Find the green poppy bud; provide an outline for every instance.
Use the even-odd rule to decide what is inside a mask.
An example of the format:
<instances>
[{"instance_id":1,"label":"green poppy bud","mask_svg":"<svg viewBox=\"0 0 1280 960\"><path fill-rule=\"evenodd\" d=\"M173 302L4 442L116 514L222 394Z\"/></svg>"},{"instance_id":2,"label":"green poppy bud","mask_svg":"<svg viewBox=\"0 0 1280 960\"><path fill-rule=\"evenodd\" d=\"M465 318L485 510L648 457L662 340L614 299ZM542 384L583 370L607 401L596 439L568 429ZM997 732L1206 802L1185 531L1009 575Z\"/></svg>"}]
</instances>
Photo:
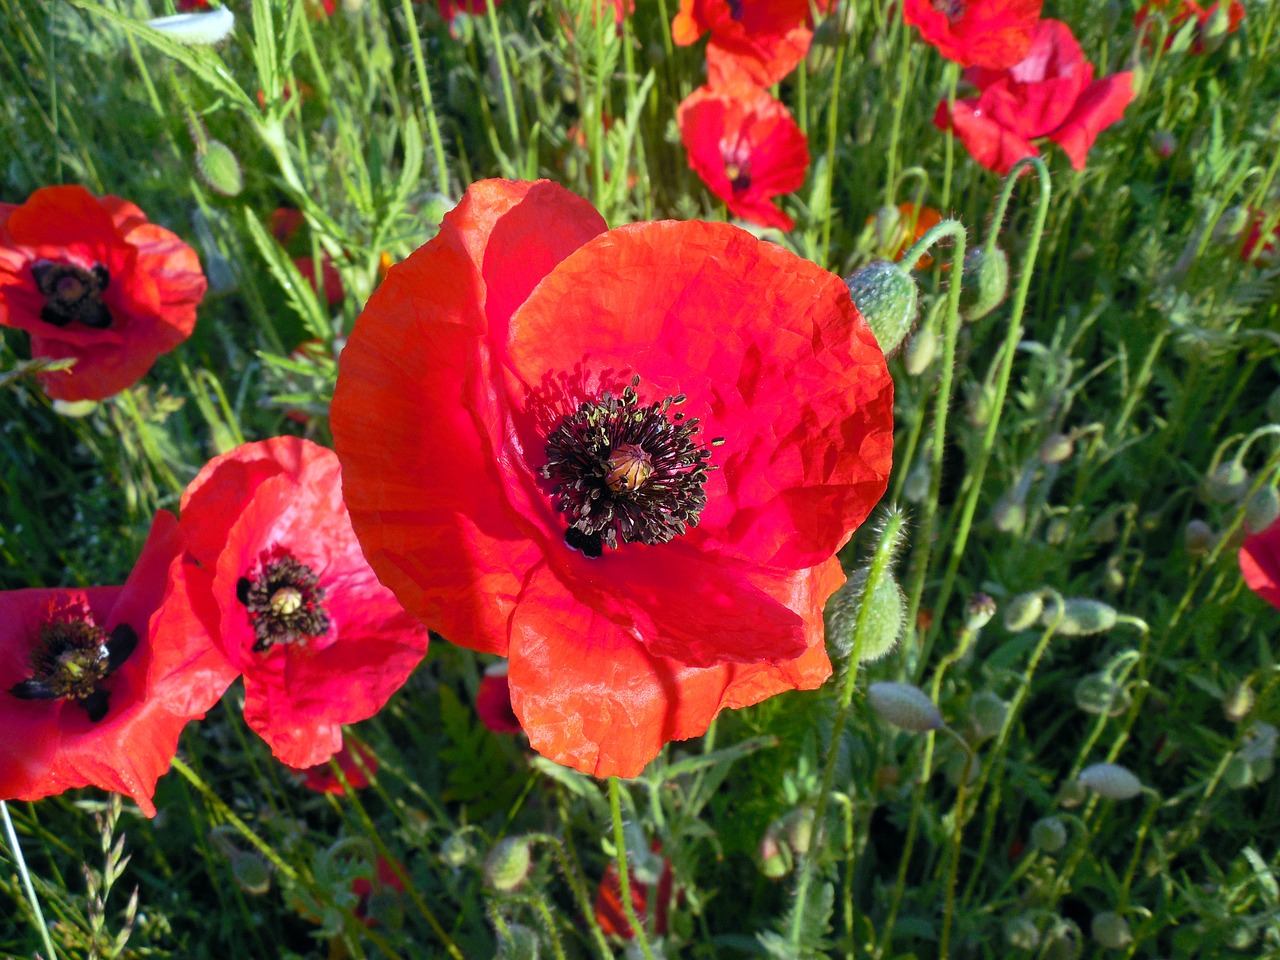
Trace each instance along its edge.
<instances>
[{"instance_id":1,"label":"green poppy bud","mask_svg":"<svg viewBox=\"0 0 1280 960\"><path fill-rule=\"evenodd\" d=\"M244 183L241 168L235 155L227 145L215 139L208 139L196 149L196 165L202 179L216 192L229 197L237 196L242 190Z\"/></svg>"},{"instance_id":2,"label":"green poppy bud","mask_svg":"<svg viewBox=\"0 0 1280 960\"><path fill-rule=\"evenodd\" d=\"M1037 621L1044 609L1043 597L1037 590L1017 595L1006 603L1004 609L1003 622L1006 630L1013 633L1020 632L1029 628Z\"/></svg>"},{"instance_id":3,"label":"green poppy bud","mask_svg":"<svg viewBox=\"0 0 1280 960\"><path fill-rule=\"evenodd\" d=\"M1082 953L1083 939L1080 929L1073 921L1057 917L1044 937L1044 947L1040 956L1045 960L1077 960Z\"/></svg>"},{"instance_id":4,"label":"green poppy bud","mask_svg":"<svg viewBox=\"0 0 1280 960\"><path fill-rule=\"evenodd\" d=\"M1208 554L1214 546L1216 537L1211 527L1202 520L1194 519L1187 523L1183 533L1184 545L1189 555L1193 557L1200 557Z\"/></svg>"},{"instance_id":5,"label":"green poppy bud","mask_svg":"<svg viewBox=\"0 0 1280 960\"><path fill-rule=\"evenodd\" d=\"M1274 487L1264 487L1259 490L1247 501L1245 509L1245 523L1250 532L1257 533L1266 529L1280 517L1280 497Z\"/></svg>"},{"instance_id":6,"label":"green poppy bud","mask_svg":"<svg viewBox=\"0 0 1280 960\"><path fill-rule=\"evenodd\" d=\"M1221 504L1231 503L1241 498L1247 491L1250 485L1249 472L1239 463L1231 460L1221 464L1207 477L1202 481L1201 492L1202 497L1209 502Z\"/></svg>"},{"instance_id":7,"label":"green poppy bud","mask_svg":"<svg viewBox=\"0 0 1280 960\"><path fill-rule=\"evenodd\" d=\"M965 320L972 322L984 317L1004 300L1008 289L1009 269L1007 255L997 246L992 246L989 251L986 247L978 247L966 252L962 276L962 289L960 297L960 313Z\"/></svg>"},{"instance_id":8,"label":"green poppy bud","mask_svg":"<svg viewBox=\"0 0 1280 960\"><path fill-rule=\"evenodd\" d=\"M500 938L495 960L539 960L541 953L537 931L525 925L517 923L508 923Z\"/></svg>"},{"instance_id":9,"label":"green poppy bud","mask_svg":"<svg viewBox=\"0 0 1280 960\"><path fill-rule=\"evenodd\" d=\"M1106 949L1120 950L1128 946L1133 940L1129 925L1125 919L1117 913L1109 911L1097 914L1093 918L1091 924L1091 932L1093 939Z\"/></svg>"},{"instance_id":10,"label":"green poppy bud","mask_svg":"<svg viewBox=\"0 0 1280 960\"><path fill-rule=\"evenodd\" d=\"M500 841L494 846L485 860L484 869L485 879L492 888L501 892L512 892L520 886L530 873L532 862L530 846L527 840L522 837L509 837Z\"/></svg>"},{"instance_id":11,"label":"green poppy bud","mask_svg":"<svg viewBox=\"0 0 1280 960\"><path fill-rule=\"evenodd\" d=\"M1108 799L1121 800L1131 799L1141 793L1143 788L1140 780L1129 770L1121 765L1103 762L1091 765L1083 770L1078 777L1079 782L1089 789Z\"/></svg>"},{"instance_id":12,"label":"green poppy bud","mask_svg":"<svg viewBox=\"0 0 1280 960\"><path fill-rule=\"evenodd\" d=\"M971 697L969 703L969 718L972 729L978 740L986 739L997 735L1003 727L1008 713L1008 704L991 690L983 690Z\"/></svg>"},{"instance_id":13,"label":"green poppy bud","mask_svg":"<svg viewBox=\"0 0 1280 960\"><path fill-rule=\"evenodd\" d=\"M871 662L884 656L893 650L902 634L907 606L905 595L890 571L885 570L868 601L868 619L859 656L859 662ZM862 605L867 573L866 569L855 571L828 604L826 621L828 654L834 660L843 660L852 654L856 622Z\"/></svg>"},{"instance_id":14,"label":"green poppy bud","mask_svg":"<svg viewBox=\"0 0 1280 960\"><path fill-rule=\"evenodd\" d=\"M1004 930L1006 940L1010 947L1023 951L1033 951L1037 949L1040 943L1040 933L1033 918L1026 915L1021 915L1006 922Z\"/></svg>"},{"instance_id":15,"label":"green poppy bud","mask_svg":"<svg viewBox=\"0 0 1280 960\"><path fill-rule=\"evenodd\" d=\"M918 296L915 281L899 265L884 259L874 259L845 280L854 303L868 322L883 352L888 355L897 349L914 324L917 316Z\"/></svg>"},{"instance_id":16,"label":"green poppy bud","mask_svg":"<svg viewBox=\"0 0 1280 960\"><path fill-rule=\"evenodd\" d=\"M451 868L458 868L470 862L477 852L462 832L455 832L445 839L441 844L439 852L442 861Z\"/></svg>"},{"instance_id":17,"label":"green poppy bud","mask_svg":"<svg viewBox=\"0 0 1280 960\"><path fill-rule=\"evenodd\" d=\"M770 879L779 879L787 875L794 866L794 855L782 834L780 827L776 822L768 827L759 847L759 859L761 872Z\"/></svg>"},{"instance_id":18,"label":"green poppy bud","mask_svg":"<svg viewBox=\"0 0 1280 960\"><path fill-rule=\"evenodd\" d=\"M237 885L245 892L252 895L261 895L267 893L270 888L270 868L266 861L256 853L238 852L231 860L232 875Z\"/></svg>"},{"instance_id":19,"label":"green poppy bud","mask_svg":"<svg viewBox=\"0 0 1280 960\"><path fill-rule=\"evenodd\" d=\"M904 355L904 366L908 374L912 376L918 376L928 369L936 356L938 344L937 334L927 326L917 331L907 346Z\"/></svg>"},{"instance_id":20,"label":"green poppy bud","mask_svg":"<svg viewBox=\"0 0 1280 960\"><path fill-rule=\"evenodd\" d=\"M982 629L995 615L997 608L995 600L989 594L978 592L968 598L965 608L965 628L970 631L977 631Z\"/></svg>"},{"instance_id":21,"label":"green poppy bud","mask_svg":"<svg viewBox=\"0 0 1280 960\"><path fill-rule=\"evenodd\" d=\"M1053 433L1042 444L1039 451L1039 460L1046 465L1054 465L1063 463L1070 459L1074 452L1074 442L1070 437L1060 433Z\"/></svg>"},{"instance_id":22,"label":"green poppy bud","mask_svg":"<svg viewBox=\"0 0 1280 960\"><path fill-rule=\"evenodd\" d=\"M945 725L940 711L924 692L912 685L896 682L878 682L870 685L867 694L868 701L879 716L890 724L911 732L923 733L939 729Z\"/></svg>"},{"instance_id":23,"label":"green poppy bud","mask_svg":"<svg viewBox=\"0 0 1280 960\"><path fill-rule=\"evenodd\" d=\"M1073 598L1065 601L1061 618L1057 623L1056 632L1061 635L1070 636L1084 636L1108 631L1116 625L1118 618L1117 610L1100 601L1084 598ZM1054 603L1046 607L1041 617L1041 624L1046 627L1052 626L1058 615L1058 604Z\"/></svg>"},{"instance_id":24,"label":"green poppy bud","mask_svg":"<svg viewBox=\"0 0 1280 960\"><path fill-rule=\"evenodd\" d=\"M1030 834L1032 844L1035 848L1051 854L1057 853L1065 847L1068 838L1066 826L1060 818L1051 816L1042 818L1033 824Z\"/></svg>"}]
</instances>

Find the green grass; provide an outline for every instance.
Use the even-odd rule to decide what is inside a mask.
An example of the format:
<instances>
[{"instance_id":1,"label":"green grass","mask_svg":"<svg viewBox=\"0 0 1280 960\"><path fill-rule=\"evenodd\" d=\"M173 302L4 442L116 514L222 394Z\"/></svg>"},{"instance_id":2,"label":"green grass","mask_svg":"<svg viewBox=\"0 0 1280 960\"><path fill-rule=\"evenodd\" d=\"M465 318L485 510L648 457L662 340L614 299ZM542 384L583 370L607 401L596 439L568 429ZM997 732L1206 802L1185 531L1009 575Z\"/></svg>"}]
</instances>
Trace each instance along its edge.
<instances>
[{"instance_id":1,"label":"green grass","mask_svg":"<svg viewBox=\"0 0 1280 960\"><path fill-rule=\"evenodd\" d=\"M1012 263L1011 298L981 321L947 326L950 270L922 273L922 338L936 339L936 359L912 372L896 357L896 464L887 499L905 512L894 573L906 592L912 627L894 653L810 694L790 694L720 718L706 738L674 745L617 795L485 731L471 712L481 659L442 641L384 712L353 730L382 760L375 786L339 801L299 788L243 723L235 692L182 738L182 772L161 779L155 821L93 789L8 808L58 957L522 957L531 930L542 956L623 956L583 919L616 842L610 800L631 827L628 848L659 838L681 889L668 935L648 943L662 957L1246 957L1280 954L1280 803L1264 724L1280 725L1277 613L1244 588L1235 559L1248 498L1280 479L1280 303L1276 271L1244 263L1228 227L1240 207L1280 214L1280 4L1249 2L1243 28L1206 56L1137 42L1130 3L1048 2L1045 13L1070 23L1099 75L1136 68L1138 97L1075 173L1052 145L1045 150L1053 195L1043 207L1036 176L1017 180L1005 217L989 224L1002 185L930 122L955 72L880 0L844 0L803 66L778 89L809 136L813 162L807 185L783 202L798 229L769 237L844 275L874 255L876 210L918 197L963 224L972 249L994 228ZM194 335L136 387L74 419L57 412L22 368L26 337L6 334L0 352L0 589L122 582L157 507L170 507L203 463L240 442L293 432L329 443L326 413L340 348L388 255L397 261L426 241L469 182L484 177L548 177L591 199L610 223L726 215L688 167L674 124L676 104L701 83L702 51L669 43L676 0L641 0L620 37L576 0L508 1L490 14L443 25L433 4L356 0L317 20L300 4L235 1L236 33L220 47L162 47L137 21L169 10L140 0L0 0L0 200L17 203L43 184L75 183L130 199L196 247L212 283ZM948 735L903 733L877 720L862 694L877 679L917 683L977 754L963 791L964 753ZM1071 637L1059 621L1014 632L1003 625L1012 598L1030 591L1105 602L1127 618L1105 632ZM0 842L0 955L48 954L8 840ZM764 876L757 851L807 810L821 810L825 837L781 879ZM512 894L485 888L484 857L500 837L533 837L533 876ZM374 897L375 926L356 920L350 885L384 852L403 865L409 892ZM1106 759L1128 766L1151 792L1115 801L1069 788L1081 768ZM292 278L290 255L334 259L348 295L333 311ZM227 145L243 169L243 191L223 197L200 178L195 153L207 137ZM286 254L263 226L281 204L303 209L308 224ZM869 566L888 515L863 527L844 555L848 570ZM1115 911L1128 921L1132 942L1107 949L1090 936L1093 917ZM990 624L965 629L965 600L981 590L998 603ZM1032 825L1052 816L1066 828L1060 850L1033 848ZM1237 457L1247 482L1228 490L1214 472ZM1044 443L1070 437L1066 458L1046 463ZM1201 550L1188 549L1189 522L1211 530ZM1168 159L1150 146L1156 131L1177 139Z\"/></svg>"}]
</instances>

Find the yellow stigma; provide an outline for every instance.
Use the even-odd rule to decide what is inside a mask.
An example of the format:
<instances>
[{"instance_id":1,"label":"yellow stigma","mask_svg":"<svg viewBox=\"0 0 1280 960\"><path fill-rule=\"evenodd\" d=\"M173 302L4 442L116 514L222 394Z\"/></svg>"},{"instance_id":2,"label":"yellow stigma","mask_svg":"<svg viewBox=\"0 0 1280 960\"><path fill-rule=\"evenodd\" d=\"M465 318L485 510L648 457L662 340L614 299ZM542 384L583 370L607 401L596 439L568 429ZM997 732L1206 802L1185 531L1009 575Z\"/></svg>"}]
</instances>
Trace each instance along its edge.
<instances>
[{"instance_id":1,"label":"yellow stigma","mask_svg":"<svg viewBox=\"0 0 1280 960\"><path fill-rule=\"evenodd\" d=\"M605 478L608 487L615 492L633 491L645 483L653 472L652 457L639 446L632 444L621 444L611 452L605 463L609 468Z\"/></svg>"},{"instance_id":2,"label":"yellow stigma","mask_svg":"<svg viewBox=\"0 0 1280 960\"><path fill-rule=\"evenodd\" d=\"M303 604L302 592L295 587L287 586L277 589L270 598L269 603L272 612L286 616L297 612Z\"/></svg>"}]
</instances>

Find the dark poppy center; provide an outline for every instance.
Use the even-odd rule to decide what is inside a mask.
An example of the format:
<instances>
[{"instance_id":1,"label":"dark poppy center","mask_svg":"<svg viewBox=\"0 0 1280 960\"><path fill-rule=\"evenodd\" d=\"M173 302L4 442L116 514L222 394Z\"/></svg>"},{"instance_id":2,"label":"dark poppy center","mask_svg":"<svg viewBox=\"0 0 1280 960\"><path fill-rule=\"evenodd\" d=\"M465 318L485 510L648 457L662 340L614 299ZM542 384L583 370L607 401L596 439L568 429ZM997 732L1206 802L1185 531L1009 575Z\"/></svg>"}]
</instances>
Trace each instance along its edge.
<instances>
[{"instance_id":1,"label":"dark poppy center","mask_svg":"<svg viewBox=\"0 0 1280 960\"><path fill-rule=\"evenodd\" d=\"M569 521L565 542L592 558L600 556L605 546L615 549L622 543L664 544L696 524L707 501L704 487L709 469L710 451L695 440L700 420L670 410L685 401L685 395L669 396L646 407L639 403L637 376L618 398L606 391L599 401L582 402L574 413L565 416L548 437L543 475L550 483L553 502ZM716 447L724 441L717 437L709 443Z\"/></svg>"},{"instance_id":2,"label":"dark poppy center","mask_svg":"<svg viewBox=\"0 0 1280 960\"><path fill-rule=\"evenodd\" d=\"M138 640L135 631L126 624L117 625L109 634L86 617L49 621L41 627L31 657L32 676L9 689L16 698L30 700L71 699L86 711L92 722L100 721L108 711L109 693L101 684L130 657L136 648Z\"/></svg>"},{"instance_id":3,"label":"dark poppy center","mask_svg":"<svg viewBox=\"0 0 1280 960\"><path fill-rule=\"evenodd\" d=\"M744 191L749 189L752 182L749 167L745 162L740 163L726 160L725 172L735 193Z\"/></svg>"},{"instance_id":4,"label":"dark poppy center","mask_svg":"<svg viewBox=\"0 0 1280 960\"><path fill-rule=\"evenodd\" d=\"M728 5L732 19L736 21L742 20L744 0L727 0Z\"/></svg>"},{"instance_id":5,"label":"dark poppy center","mask_svg":"<svg viewBox=\"0 0 1280 960\"><path fill-rule=\"evenodd\" d=\"M955 23L964 13L966 4L965 0L931 0L933 8L938 12L942 13L951 23Z\"/></svg>"},{"instance_id":6,"label":"dark poppy center","mask_svg":"<svg viewBox=\"0 0 1280 960\"><path fill-rule=\"evenodd\" d=\"M110 281L110 274L105 266L96 263L90 271L70 263L39 260L32 265L31 272L37 288L46 299L41 311L41 321L63 328L74 321L94 329L105 329L112 324L113 318L101 298Z\"/></svg>"},{"instance_id":7,"label":"dark poppy center","mask_svg":"<svg viewBox=\"0 0 1280 960\"><path fill-rule=\"evenodd\" d=\"M237 582L236 590L237 598L247 609L249 622L255 633L254 652L262 652L277 644L305 643L326 633L330 625L330 619L322 603L326 592L318 584L318 575L308 566L299 561L286 549L277 546L262 553L256 570L247 572Z\"/></svg>"}]
</instances>

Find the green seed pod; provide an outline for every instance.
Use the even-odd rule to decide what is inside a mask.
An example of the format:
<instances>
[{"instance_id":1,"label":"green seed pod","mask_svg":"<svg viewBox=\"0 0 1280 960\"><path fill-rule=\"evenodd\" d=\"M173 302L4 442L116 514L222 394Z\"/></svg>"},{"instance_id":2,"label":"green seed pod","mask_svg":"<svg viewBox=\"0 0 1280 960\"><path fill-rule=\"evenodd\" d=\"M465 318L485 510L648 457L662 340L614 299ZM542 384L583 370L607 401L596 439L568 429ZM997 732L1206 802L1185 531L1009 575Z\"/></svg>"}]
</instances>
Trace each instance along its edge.
<instances>
[{"instance_id":1,"label":"green seed pod","mask_svg":"<svg viewBox=\"0 0 1280 960\"><path fill-rule=\"evenodd\" d=\"M1013 633L1020 632L1033 626L1044 610L1044 603L1042 595L1037 591L1032 591L1017 595L1008 601L1004 606L1003 622L1006 630Z\"/></svg>"},{"instance_id":2,"label":"green seed pod","mask_svg":"<svg viewBox=\"0 0 1280 960\"><path fill-rule=\"evenodd\" d=\"M908 374L912 376L918 376L930 367L937 354L938 340L937 334L927 326L917 331L907 346L904 355L904 366Z\"/></svg>"},{"instance_id":3,"label":"green seed pod","mask_svg":"<svg viewBox=\"0 0 1280 960\"><path fill-rule=\"evenodd\" d=\"M808 852L812 844L815 822L815 811L808 807L801 807L792 812L785 820L785 835L786 843L797 856L803 856Z\"/></svg>"},{"instance_id":4,"label":"green seed pod","mask_svg":"<svg viewBox=\"0 0 1280 960\"><path fill-rule=\"evenodd\" d=\"M1140 780L1129 770L1121 765L1103 762L1094 764L1081 771L1078 778L1079 782L1089 789L1108 799L1117 800L1131 799L1139 795L1143 788Z\"/></svg>"},{"instance_id":5,"label":"green seed pod","mask_svg":"<svg viewBox=\"0 0 1280 960\"><path fill-rule=\"evenodd\" d=\"M1065 809L1072 809L1082 804L1088 795L1084 785L1077 780L1067 780L1060 786L1056 800L1057 804Z\"/></svg>"},{"instance_id":6,"label":"green seed pod","mask_svg":"<svg viewBox=\"0 0 1280 960\"><path fill-rule=\"evenodd\" d=\"M216 192L229 197L237 196L242 190L244 185L243 176L238 160L230 148L219 140L207 139L202 145L198 146L196 156L196 165L202 179Z\"/></svg>"},{"instance_id":7,"label":"green seed pod","mask_svg":"<svg viewBox=\"0 0 1280 960\"><path fill-rule=\"evenodd\" d=\"M1074 452L1074 442L1069 436L1059 433L1054 433L1045 439L1039 450L1039 460L1046 465L1055 465L1063 463L1070 459Z\"/></svg>"},{"instance_id":8,"label":"green seed pod","mask_svg":"<svg viewBox=\"0 0 1280 960\"><path fill-rule=\"evenodd\" d=\"M1040 943L1040 933L1033 918L1027 915L1021 915L1011 919L1005 923L1004 930L1006 941L1011 948L1029 952L1037 949Z\"/></svg>"},{"instance_id":9,"label":"green seed pod","mask_svg":"<svg viewBox=\"0 0 1280 960\"><path fill-rule=\"evenodd\" d=\"M1032 844L1035 848L1050 854L1057 853L1065 847L1068 837L1066 825L1059 817L1049 816L1036 821L1031 828L1030 835Z\"/></svg>"},{"instance_id":10,"label":"green seed pod","mask_svg":"<svg viewBox=\"0 0 1280 960\"><path fill-rule=\"evenodd\" d=\"M1061 619L1057 623L1056 632L1061 635L1070 636L1078 636L1089 635L1108 631L1116 625L1118 617L1117 610L1100 601L1084 598L1073 598L1065 601ZM1058 609L1056 603L1046 607L1041 617L1041 624L1046 627L1051 626L1057 618Z\"/></svg>"},{"instance_id":11,"label":"green seed pod","mask_svg":"<svg viewBox=\"0 0 1280 960\"><path fill-rule=\"evenodd\" d=\"M1247 501L1245 509L1245 525L1251 533L1258 533L1270 527L1280 516L1280 496L1275 488L1267 486L1259 490Z\"/></svg>"},{"instance_id":12,"label":"green seed pod","mask_svg":"<svg viewBox=\"0 0 1280 960\"><path fill-rule=\"evenodd\" d=\"M978 740L983 740L997 735L1003 727L1008 714L1008 704L993 691L983 690L971 697L969 703L969 718L971 727Z\"/></svg>"},{"instance_id":13,"label":"green seed pod","mask_svg":"<svg viewBox=\"0 0 1280 960\"><path fill-rule=\"evenodd\" d=\"M880 717L889 723L907 731L921 733L939 729L945 724L937 707L922 690L909 684L894 682L879 682L869 685L867 699Z\"/></svg>"},{"instance_id":14,"label":"green seed pod","mask_svg":"<svg viewBox=\"0 0 1280 960\"><path fill-rule=\"evenodd\" d=\"M528 841L522 837L508 837L498 842L492 849L485 860L484 869L485 879L492 888L501 892L512 892L522 884L529 874L532 864L531 850Z\"/></svg>"},{"instance_id":15,"label":"green seed pod","mask_svg":"<svg viewBox=\"0 0 1280 960\"><path fill-rule=\"evenodd\" d=\"M261 895L267 893L270 888L270 868L264 859L255 853L239 852L231 858L232 875L237 885L245 892L252 895Z\"/></svg>"},{"instance_id":16,"label":"green seed pod","mask_svg":"<svg viewBox=\"0 0 1280 960\"><path fill-rule=\"evenodd\" d=\"M915 323L918 304L918 294L915 281L897 264L884 259L875 259L845 279L851 298L870 326L883 352L888 355L897 349Z\"/></svg>"},{"instance_id":17,"label":"green seed pod","mask_svg":"<svg viewBox=\"0 0 1280 960\"><path fill-rule=\"evenodd\" d=\"M455 869L465 865L473 859L476 853L475 849L462 832L454 832L441 843L439 853L442 861L448 866Z\"/></svg>"},{"instance_id":18,"label":"green seed pod","mask_svg":"<svg viewBox=\"0 0 1280 960\"><path fill-rule=\"evenodd\" d=\"M1008 289L1009 269L1007 256L997 245L988 250L980 246L967 252L964 261L960 307L961 316L967 321L972 322L983 318L1004 300Z\"/></svg>"},{"instance_id":19,"label":"green seed pod","mask_svg":"<svg viewBox=\"0 0 1280 960\"><path fill-rule=\"evenodd\" d=\"M993 511L992 520L994 527L1002 533L1015 533L1021 530L1026 520L1026 509L1022 502L1010 494L1006 494L997 502Z\"/></svg>"},{"instance_id":20,"label":"green seed pod","mask_svg":"<svg viewBox=\"0 0 1280 960\"><path fill-rule=\"evenodd\" d=\"M1129 925L1125 919L1117 913L1109 911L1094 915L1091 924L1091 932L1093 939L1106 949L1120 950L1128 946L1133 940Z\"/></svg>"},{"instance_id":21,"label":"green seed pod","mask_svg":"<svg viewBox=\"0 0 1280 960\"><path fill-rule=\"evenodd\" d=\"M782 834L781 825L775 822L767 830L760 844L758 853L761 872L770 879L779 879L787 875L794 867L794 855Z\"/></svg>"},{"instance_id":22,"label":"green seed pod","mask_svg":"<svg viewBox=\"0 0 1280 960\"><path fill-rule=\"evenodd\" d=\"M1250 485L1250 476L1242 465L1234 461L1228 461L1221 464L1208 476L1202 481L1201 492L1202 498L1211 503L1224 504L1237 501L1246 493Z\"/></svg>"},{"instance_id":23,"label":"green seed pod","mask_svg":"<svg viewBox=\"0 0 1280 960\"><path fill-rule=\"evenodd\" d=\"M1249 209L1245 206L1237 205L1226 210L1214 225L1212 237L1221 243L1231 244L1249 227L1251 218Z\"/></svg>"},{"instance_id":24,"label":"green seed pod","mask_svg":"<svg viewBox=\"0 0 1280 960\"><path fill-rule=\"evenodd\" d=\"M499 939L498 949L493 960L540 960L540 944L537 931L527 926L517 923L508 923L504 932Z\"/></svg>"}]
</instances>

